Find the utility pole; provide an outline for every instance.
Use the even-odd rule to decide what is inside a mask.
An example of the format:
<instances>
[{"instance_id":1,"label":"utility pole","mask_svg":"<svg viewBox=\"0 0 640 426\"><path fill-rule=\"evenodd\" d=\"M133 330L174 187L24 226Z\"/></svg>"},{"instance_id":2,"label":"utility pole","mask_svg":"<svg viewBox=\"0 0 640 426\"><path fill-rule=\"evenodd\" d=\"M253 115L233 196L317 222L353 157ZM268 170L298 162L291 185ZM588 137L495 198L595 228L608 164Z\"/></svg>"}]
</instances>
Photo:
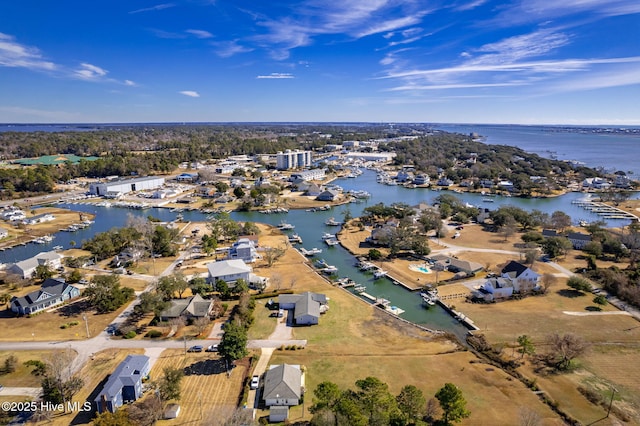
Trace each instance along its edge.
<instances>
[{"instance_id":1,"label":"utility pole","mask_svg":"<svg viewBox=\"0 0 640 426\"><path fill-rule=\"evenodd\" d=\"M613 402L615 393L617 392L617 390L613 385L611 389L612 391L611 397L606 417L607 418L609 417Z\"/></svg>"},{"instance_id":2,"label":"utility pole","mask_svg":"<svg viewBox=\"0 0 640 426\"><path fill-rule=\"evenodd\" d=\"M82 316L85 323L86 331L87 338L90 338L90 334L88 324L88 320L86 314L83 314Z\"/></svg>"}]
</instances>

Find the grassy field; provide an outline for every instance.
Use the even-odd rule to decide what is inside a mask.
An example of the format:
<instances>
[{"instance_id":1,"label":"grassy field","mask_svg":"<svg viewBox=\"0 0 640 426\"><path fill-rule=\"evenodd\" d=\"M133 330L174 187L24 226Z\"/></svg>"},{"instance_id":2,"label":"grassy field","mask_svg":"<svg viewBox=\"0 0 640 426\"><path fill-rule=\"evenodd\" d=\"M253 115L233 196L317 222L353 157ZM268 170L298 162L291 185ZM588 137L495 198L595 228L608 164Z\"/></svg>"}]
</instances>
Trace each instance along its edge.
<instances>
[{"instance_id":1,"label":"grassy field","mask_svg":"<svg viewBox=\"0 0 640 426\"><path fill-rule=\"evenodd\" d=\"M33 367L24 365L24 362L31 360L37 360L42 361L54 357L57 351L30 350L28 351L4 351L0 352L0 366L4 366L5 360L12 355L17 358L16 370L11 373L0 374L0 380L3 386L10 387L41 387L41 378L31 374Z\"/></svg>"},{"instance_id":2,"label":"grassy field","mask_svg":"<svg viewBox=\"0 0 640 426\"><path fill-rule=\"evenodd\" d=\"M238 403L238 398L245 383L248 364L239 362L228 377L224 365L216 353L189 353L185 355L184 351L173 349L166 349L151 370L152 378L161 378L163 369L169 366L184 368L186 373L181 382L181 411L178 419L158 421L157 425L209 425L220 424L233 413Z\"/></svg>"}]
</instances>

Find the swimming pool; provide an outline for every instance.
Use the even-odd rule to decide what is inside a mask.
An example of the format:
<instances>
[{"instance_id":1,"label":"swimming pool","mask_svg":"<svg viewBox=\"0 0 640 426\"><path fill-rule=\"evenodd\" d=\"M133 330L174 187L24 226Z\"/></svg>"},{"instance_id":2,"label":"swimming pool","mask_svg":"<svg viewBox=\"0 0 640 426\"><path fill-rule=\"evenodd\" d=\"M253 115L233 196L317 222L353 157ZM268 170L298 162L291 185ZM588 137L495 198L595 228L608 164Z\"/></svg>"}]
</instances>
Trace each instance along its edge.
<instances>
[{"instance_id":1,"label":"swimming pool","mask_svg":"<svg viewBox=\"0 0 640 426\"><path fill-rule=\"evenodd\" d=\"M409 266L409 269L413 271L420 272L426 274L430 274L431 272L431 270L425 266L423 265L415 264L413 264Z\"/></svg>"}]
</instances>

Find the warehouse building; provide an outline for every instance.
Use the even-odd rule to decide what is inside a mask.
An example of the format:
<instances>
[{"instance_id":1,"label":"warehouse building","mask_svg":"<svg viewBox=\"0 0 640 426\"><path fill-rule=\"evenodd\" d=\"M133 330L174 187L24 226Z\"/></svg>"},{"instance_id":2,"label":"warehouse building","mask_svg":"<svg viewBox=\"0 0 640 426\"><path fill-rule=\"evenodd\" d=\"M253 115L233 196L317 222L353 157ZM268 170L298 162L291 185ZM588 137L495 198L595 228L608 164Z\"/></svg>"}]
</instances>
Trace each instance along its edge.
<instances>
[{"instance_id":1,"label":"warehouse building","mask_svg":"<svg viewBox=\"0 0 640 426\"><path fill-rule=\"evenodd\" d=\"M100 196L107 196L110 194L125 194L132 192L143 190L153 190L162 187L166 180L162 177L148 176L150 177L144 177L100 183L94 183L89 186L89 193Z\"/></svg>"}]
</instances>

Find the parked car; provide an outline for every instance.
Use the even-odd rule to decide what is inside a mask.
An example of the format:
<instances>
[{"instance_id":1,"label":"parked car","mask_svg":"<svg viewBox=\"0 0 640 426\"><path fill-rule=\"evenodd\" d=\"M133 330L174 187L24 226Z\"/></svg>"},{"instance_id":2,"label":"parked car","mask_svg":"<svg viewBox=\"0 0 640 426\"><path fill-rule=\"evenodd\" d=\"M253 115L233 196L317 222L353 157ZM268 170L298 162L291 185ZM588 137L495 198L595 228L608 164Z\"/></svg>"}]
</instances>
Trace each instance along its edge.
<instances>
[{"instance_id":1,"label":"parked car","mask_svg":"<svg viewBox=\"0 0 640 426\"><path fill-rule=\"evenodd\" d=\"M252 389L257 389L259 386L259 377L258 375L254 375L251 380L250 387Z\"/></svg>"},{"instance_id":2,"label":"parked car","mask_svg":"<svg viewBox=\"0 0 640 426\"><path fill-rule=\"evenodd\" d=\"M218 345L216 344L212 345L211 345L206 348L206 352L217 352L218 350Z\"/></svg>"},{"instance_id":3,"label":"parked car","mask_svg":"<svg viewBox=\"0 0 640 426\"><path fill-rule=\"evenodd\" d=\"M189 352L202 352L203 350L203 346L197 345L191 347L186 351Z\"/></svg>"}]
</instances>

